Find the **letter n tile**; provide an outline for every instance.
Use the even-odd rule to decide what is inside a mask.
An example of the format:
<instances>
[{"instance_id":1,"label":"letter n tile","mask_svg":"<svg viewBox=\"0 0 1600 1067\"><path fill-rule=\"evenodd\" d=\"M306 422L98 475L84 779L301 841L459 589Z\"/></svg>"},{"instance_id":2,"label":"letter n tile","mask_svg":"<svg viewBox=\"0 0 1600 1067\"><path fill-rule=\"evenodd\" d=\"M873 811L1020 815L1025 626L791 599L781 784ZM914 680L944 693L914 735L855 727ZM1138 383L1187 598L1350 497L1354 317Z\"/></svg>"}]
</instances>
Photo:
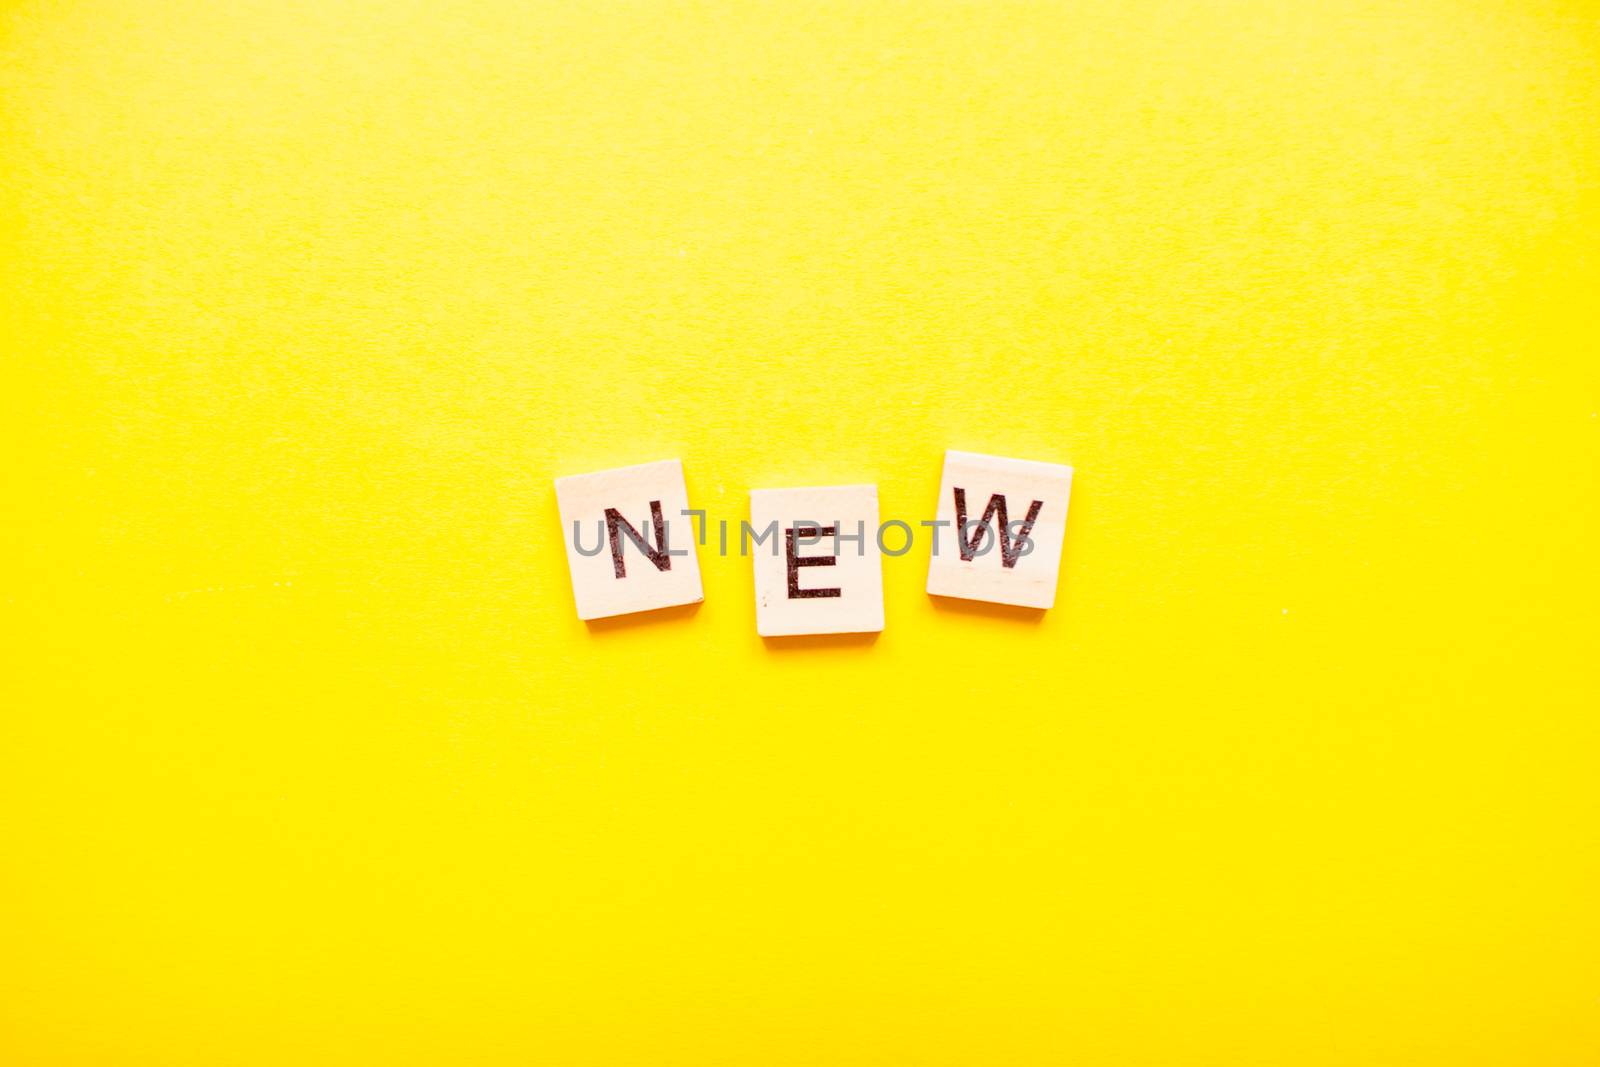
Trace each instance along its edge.
<instances>
[{"instance_id":1,"label":"letter n tile","mask_svg":"<svg viewBox=\"0 0 1600 1067\"><path fill-rule=\"evenodd\" d=\"M695 520L687 514L689 506L681 462L675 459L556 479L555 489L579 619L589 620L700 602L703 598L695 547Z\"/></svg>"}]
</instances>

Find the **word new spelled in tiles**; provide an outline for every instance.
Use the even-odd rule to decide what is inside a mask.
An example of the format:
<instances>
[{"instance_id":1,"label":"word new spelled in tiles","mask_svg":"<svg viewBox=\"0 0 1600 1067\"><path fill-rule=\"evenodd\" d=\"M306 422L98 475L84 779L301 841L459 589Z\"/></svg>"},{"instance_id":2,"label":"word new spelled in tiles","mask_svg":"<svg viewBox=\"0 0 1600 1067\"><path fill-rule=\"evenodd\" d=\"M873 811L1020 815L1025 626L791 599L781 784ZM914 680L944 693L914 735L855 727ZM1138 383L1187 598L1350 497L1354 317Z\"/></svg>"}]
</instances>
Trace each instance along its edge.
<instances>
[{"instance_id":1,"label":"word new spelled in tiles","mask_svg":"<svg viewBox=\"0 0 1600 1067\"><path fill-rule=\"evenodd\" d=\"M739 553L753 555L757 632L765 637L879 632L885 627L881 557L906 555L921 529L931 535L928 594L1043 609L1054 605L1073 473L1069 466L951 450L947 452L933 521L880 520L876 485L752 490L749 520L740 524ZM555 487L578 615L587 620L695 603L703 600L691 515L701 518L700 543L705 544L705 512L690 509L681 462L670 460L557 479Z\"/></svg>"}]
</instances>

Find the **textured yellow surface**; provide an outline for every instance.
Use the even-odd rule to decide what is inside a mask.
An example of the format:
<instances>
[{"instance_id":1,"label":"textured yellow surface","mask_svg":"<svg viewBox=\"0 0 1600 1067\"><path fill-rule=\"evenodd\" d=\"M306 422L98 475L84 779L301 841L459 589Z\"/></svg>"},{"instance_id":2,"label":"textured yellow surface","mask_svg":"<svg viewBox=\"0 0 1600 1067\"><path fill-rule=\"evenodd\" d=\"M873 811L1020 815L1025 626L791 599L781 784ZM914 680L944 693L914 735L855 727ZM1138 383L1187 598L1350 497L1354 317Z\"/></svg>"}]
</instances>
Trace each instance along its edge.
<instances>
[{"instance_id":1,"label":"textured yellow surface","mask_svg":"<svg viewBox=\"0 0 1600 1067\"><path fill-rule=\"evenodd\" d=\"M8 1064L675 1064L1572 1065L1600 1063L1600 734L1595 667L1600 450L1600 14L1592 3L621 4L141 3L10 3L0 15L0 432L5 444L0 732L0 1062ZM924 547L885 566L888 627L878 640L769 647L754 634L750 562L702 550L706 603L654 621L586 626L574 618L551 483L553 476L682 455L695 502L737 521L751 486L878 483L885 517L928 518L946 446L1075 465L1062 594L1044 621L929 602Z\"/></svg>"}]
</instances>

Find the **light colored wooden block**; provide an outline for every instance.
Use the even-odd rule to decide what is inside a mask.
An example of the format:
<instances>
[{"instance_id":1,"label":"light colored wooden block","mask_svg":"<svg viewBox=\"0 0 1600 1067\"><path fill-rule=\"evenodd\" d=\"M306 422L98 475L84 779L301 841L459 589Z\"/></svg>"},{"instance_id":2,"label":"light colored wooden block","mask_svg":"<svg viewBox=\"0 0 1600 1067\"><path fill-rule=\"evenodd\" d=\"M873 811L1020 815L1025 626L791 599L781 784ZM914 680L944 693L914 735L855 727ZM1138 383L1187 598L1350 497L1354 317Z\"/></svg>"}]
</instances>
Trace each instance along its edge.
<instances>
[{"instance_id":1,"label":"light colored wooden block","mask_svg":"<svg viewBox=\"0 0 1600 1067\"><path fill-rule=\"evenodd\" d=\"M579 619L587 620L700 602L704 599L695 549L695 520L686 513L689 506L681 463L675 459L556 479L555 489Z\"/></svg>"},{"instance_id":2,"label":"light colored wooden block","mask_svg":"<svg viewBox=\"0 0 1600 1067\"><path fill-rule=\"evenodd\" d=\"M927 589L930 594L1044 609L1054 604L1063 545L1073 468L1057 464L947 450L937 507ZM964 519L964 540L958 531ZM1033 547L1026 551L1024 535Z\"/></svg>"},{"instance_id":3,"label":"light colored wooden block","mask_svg":"<svg viewBox=\"0 0 1600 1067\"><path fill-rule=\"evenodd\" d=\"M879 513L876 485L756 490L751 491L751 551L754 561L757 631L763 636L776 636L876 632L884 627L881 561L877 538Z\"/></svg>"}]
</instances>

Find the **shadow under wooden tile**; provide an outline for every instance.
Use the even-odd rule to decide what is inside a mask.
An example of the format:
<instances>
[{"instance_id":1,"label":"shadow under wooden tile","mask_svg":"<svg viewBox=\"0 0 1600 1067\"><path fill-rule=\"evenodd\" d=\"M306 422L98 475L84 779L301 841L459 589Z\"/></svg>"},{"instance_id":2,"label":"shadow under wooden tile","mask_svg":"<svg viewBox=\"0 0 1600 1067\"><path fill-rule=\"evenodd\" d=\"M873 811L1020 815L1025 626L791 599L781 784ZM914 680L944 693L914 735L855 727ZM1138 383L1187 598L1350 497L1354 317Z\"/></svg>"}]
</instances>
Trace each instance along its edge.
<instances>
[{"instance_id":1,"label":"shadow under wooden tile","mask_svg":"<svg viewBox=\"0 0 1600 1067\"><path fill-rule=\"evenodd\" d=\"M642 627L690 619L700 610L703 601L690 604L673 606L585 621L591 635L596 635L636 629Z\"/></svg>"},{"instance_id":2,"label":"shadow under wooden tile","mask_svg":"<svg viewBox=\"0 0 1600 1067\"><path fill-rule=\"evenodd\" d=\"M881 635L877 632L865 633L776 636L764 636L761 641L769 651L784 653L828 649L870 648Z\"/></svg>"},{"instance_id":3,"label":"shadow under wooden tile","mask_svg":"<svg viewBox=\"0 0 1600 1067\"><path fill-rule=\"evenodd\" d=\"M1036 625L1042 622L1048 609L1025 607L934 595L930 594L929 598L936 611L954 615L966 615Z\"/></svg>"}]
</instances>

